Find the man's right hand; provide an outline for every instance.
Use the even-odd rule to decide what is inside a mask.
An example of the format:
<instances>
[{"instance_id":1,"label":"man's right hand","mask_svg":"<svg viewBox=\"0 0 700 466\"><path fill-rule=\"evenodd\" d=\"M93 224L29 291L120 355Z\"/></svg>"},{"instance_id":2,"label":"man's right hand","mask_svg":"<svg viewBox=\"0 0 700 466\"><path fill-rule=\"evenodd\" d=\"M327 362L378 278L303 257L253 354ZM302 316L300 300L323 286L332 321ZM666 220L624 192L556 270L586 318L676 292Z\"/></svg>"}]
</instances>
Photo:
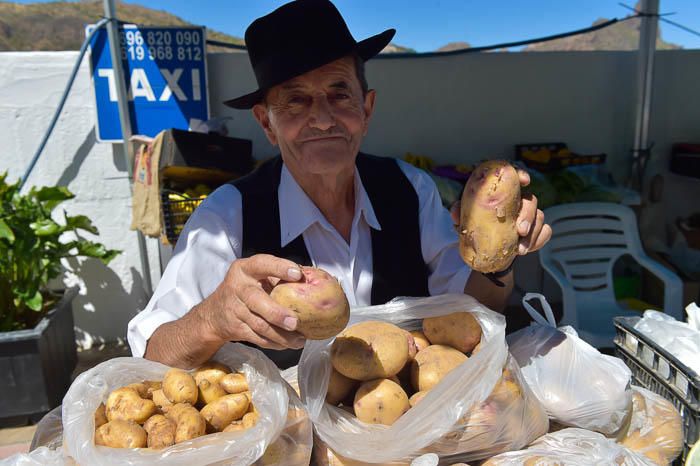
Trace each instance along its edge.
<instances>
[{"instance_id":1,"label":"man's right hand","mask_svg":"<svg viewBox=\"0 0 700 466\"><path fill-rule=\"evenodd\" d=\"M298 320L294 312L272 300L269 295L270 290L278 281L299 281L303 276L299 266L292 261L265 254L261 254L235 260L231 265L223 281L213 293L191 311L197 313L206 323L205 327L215 338L220 339L222 343L229 341L243 341L252 343L260 347L274 349L301 348L304 344L304 337L296 331Z\"/></svg>"}]
</instances>

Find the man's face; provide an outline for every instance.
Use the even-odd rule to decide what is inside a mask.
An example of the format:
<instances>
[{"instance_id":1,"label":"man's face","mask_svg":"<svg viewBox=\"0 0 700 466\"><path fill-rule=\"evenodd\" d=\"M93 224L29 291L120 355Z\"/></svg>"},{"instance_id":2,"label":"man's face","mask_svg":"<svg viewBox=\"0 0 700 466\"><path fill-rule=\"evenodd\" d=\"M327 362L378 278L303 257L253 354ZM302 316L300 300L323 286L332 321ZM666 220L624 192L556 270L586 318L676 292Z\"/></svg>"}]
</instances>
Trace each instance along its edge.
<instances>
[{"instance_id":1,"label":"man's face","mask_svg":"<svg viewBox=\"0 0 700 466\"><path fill-rule=\"evenodd\" d=\"M367 131L374 104L374 90L363 96L352 57L344 57L270 89L263 104L256 105L253 109L254 115L263 128L271 143L279 147L285 163L295 175L335 175L354 168L355 159L363 137Z\"/></svg>"}]
</instances>

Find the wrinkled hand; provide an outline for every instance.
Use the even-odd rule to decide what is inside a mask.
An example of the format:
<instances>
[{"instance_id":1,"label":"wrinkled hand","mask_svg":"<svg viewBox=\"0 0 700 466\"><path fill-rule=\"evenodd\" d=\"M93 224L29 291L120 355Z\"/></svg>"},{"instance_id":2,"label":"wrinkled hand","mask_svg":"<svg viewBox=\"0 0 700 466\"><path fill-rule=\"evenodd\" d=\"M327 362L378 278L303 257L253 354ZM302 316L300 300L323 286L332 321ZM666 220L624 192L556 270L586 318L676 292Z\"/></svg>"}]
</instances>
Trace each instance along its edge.
<instances>
[{"instance_id":1,"label":"wrinkled hand","mask_svg":"<svg viewBox=\"0 0 700 466\"><path fill-rule=\"evenodd\" d=\"M524 194L522 198L521 208L518 215L517 224L518 232L521 237L519 244L519 254L524 255L541 249L551 237L552 231L549 225L544 223L544 215L543 211L537 208L537 198L532 194ZM457 200L450 209L450 213L454 224L459 226L460 220L460 213L461 201ZM518 169L519 180L521 187L529 186L530 178L526 171Z\"/></svg>"},{"instance_id":2,"label":"wrinkled hand","mask_svg":"<svg viewBox=\"0 0 700 466\"><path fill-rule=\"evenodd\" d=\"M278 304L270 298L269 293L274 285L281 280L290 281L299 281L302 276L300 267L292 261L265 254L259 254L247 258L235 260L230 267L224 280L209 298L207 317L210 329L223 341L246 341L261 347L279 350L290 348L301 348L304 344L304 337L295 331L298 320L294 312Z\"/></svg>"}]
</instances>

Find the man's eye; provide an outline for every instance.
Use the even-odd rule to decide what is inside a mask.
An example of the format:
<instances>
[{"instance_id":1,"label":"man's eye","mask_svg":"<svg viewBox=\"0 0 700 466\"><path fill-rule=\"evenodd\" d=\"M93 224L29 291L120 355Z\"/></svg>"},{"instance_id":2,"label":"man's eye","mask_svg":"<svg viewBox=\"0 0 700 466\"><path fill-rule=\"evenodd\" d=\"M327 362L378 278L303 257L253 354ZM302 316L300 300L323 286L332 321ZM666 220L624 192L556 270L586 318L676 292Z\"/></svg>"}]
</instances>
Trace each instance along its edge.
<instances>
[{"instance_id":1,"label":"man's eye","mask_svg":"<svg viewBox=\"0 0 700 466\"><path fill-rule=\"evenodd\" d=\"M343 93L336 93L333 97L337 100L344 100L349 98L350 97L349 94Z\"/></svg>"},{"instance_id":2,"label":"man's eye","mask_svg":"<svg viewBox=\"0 0 700 466\"><path fill-rule=\"evenodd\" d=\"M290 104L301 104L305 102L305 100L303 96L292 96L288 98L287 101Z\"/></svg>"}]
</instances>

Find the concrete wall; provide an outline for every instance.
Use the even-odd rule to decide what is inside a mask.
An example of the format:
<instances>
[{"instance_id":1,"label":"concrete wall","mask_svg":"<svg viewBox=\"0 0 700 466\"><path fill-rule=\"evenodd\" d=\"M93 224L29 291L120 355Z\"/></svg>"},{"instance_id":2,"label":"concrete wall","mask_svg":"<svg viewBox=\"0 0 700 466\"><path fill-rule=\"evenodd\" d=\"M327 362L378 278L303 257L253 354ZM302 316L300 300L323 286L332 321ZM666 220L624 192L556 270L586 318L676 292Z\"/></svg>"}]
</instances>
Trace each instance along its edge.
<instances>
[{"instance_id":1,"label":"concrete wall","mask_svg":"<svg viewBox=\"0 0 700 466\"><path fill-rule=\"evenodd\" d=\"M440 163L472 162L491 156L512 157L514 144L526 142L565 141L577 153L608 153L610 167L618 181L624 181L628 171L635 120L636 54L631 52L551 53L492 53L409 59L376 59L367 64L369 84L378 91L376 114L362 150L401 158L407 151L430 156ZM83 290L76 307L76 325L96 338L114 339L124 335L126 322L144 305L136 236L130 230L130 197L123 156L110 145L95 143L93 100L87 66L82 67L64 113L28 184L65 184L78 195L65 207L73 214L83 213L93 218L101 232L100 239L110 247L125 250L107 269L96 261L85 261L78 272ZM672 141L700 141L700 50L658 52L650 139L655 143L650 172L664 174L666 185L663 202L646 206L641 222L646 231L663 236L668 222L695 209L700 191L700 182L666 173L667 157ZM16 178L22 174L48 124L77 54L73 52L51 53L0 53L0 138L5 144L5 156L0 166ZM209 87L212 116L233 116L228 126L232 136L252 138L256 158L275 154L248 112L225 108L220 102L256 88L246 54L212 54L208 57ZM158 276L156 246L150 242L150 257L155 284Z\"/></svg>"}]
</instances>

